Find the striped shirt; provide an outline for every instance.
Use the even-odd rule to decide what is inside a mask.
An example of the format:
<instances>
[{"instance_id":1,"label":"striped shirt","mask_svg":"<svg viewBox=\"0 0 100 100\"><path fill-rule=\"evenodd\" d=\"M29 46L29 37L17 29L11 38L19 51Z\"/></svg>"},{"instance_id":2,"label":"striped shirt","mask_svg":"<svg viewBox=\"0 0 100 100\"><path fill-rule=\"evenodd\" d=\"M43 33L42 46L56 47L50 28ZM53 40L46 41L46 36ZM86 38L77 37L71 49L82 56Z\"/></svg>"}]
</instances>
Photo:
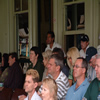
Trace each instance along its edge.
<instances>
[{"instance_id":1,"label":"striped shirt","mask_svg":"<svg viewBox=\"0 0 100 100\"><path fill-rule=\"evenodd\" d=\"M70 86L69 85L68 79L65 74L61 71L58 77L55 81L56 81L58 87L57 96L58 100L65 100L65 97Z\"/></svg>"},{"instance_id":2,"label":"striped shirt","mask_svg":"<svg viewBox=\"0 0 100 100\"><path fill-rule=\"evenodd\" d=\"M58 100L65 100L66 95L69 88L70 87L69 84L67 76L61 71L59 75L55 81L56 81L58 87L57 96ZM46 78L51 78L53 77L49 74ZM41 88L39 90L40 94L41 92L42 88L41 90L42 87L42 85Z\"/></svg>"}]
</instances>

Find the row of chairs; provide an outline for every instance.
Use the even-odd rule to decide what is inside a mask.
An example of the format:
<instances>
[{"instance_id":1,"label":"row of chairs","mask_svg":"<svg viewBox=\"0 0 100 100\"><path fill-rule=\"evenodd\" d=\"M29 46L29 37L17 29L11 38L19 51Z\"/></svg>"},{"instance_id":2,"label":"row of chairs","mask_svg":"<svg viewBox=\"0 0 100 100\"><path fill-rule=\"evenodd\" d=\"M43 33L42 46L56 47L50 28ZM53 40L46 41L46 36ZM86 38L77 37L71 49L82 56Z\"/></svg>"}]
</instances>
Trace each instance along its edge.
<instances>
[{"instance_id":1,"label":"row of chairs","mask_svg":"<svg viewBox=\"0 0 100 100\"><path fill-rule=\"evenodd\" d=\"M23 94L27 96L27 94L24 89L15 89L15 91L14 91L10 88L5 88L1 91L0 92L0 100L18 100L18 96L20 95L24 95Z\"/></svg>"}]
</instances>

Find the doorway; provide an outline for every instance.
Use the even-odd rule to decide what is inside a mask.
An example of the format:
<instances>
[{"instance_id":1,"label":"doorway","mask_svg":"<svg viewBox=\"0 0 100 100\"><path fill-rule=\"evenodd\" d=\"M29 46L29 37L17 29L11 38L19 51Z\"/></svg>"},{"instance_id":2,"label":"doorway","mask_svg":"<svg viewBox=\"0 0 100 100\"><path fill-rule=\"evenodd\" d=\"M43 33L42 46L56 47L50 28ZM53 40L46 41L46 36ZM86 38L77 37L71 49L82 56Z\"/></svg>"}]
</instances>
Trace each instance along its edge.
<instances>
[{"instance_id":1,"label":"doorway","mask_svg":"<svg viewBox=\"0 0 100 100\"><path fill-rule=\"evenodd\" d=\"M40 48L42 53L43 52L44 52L46 45L46 36L47 32L53 30L53 20L52 22L53 18L53 0L38 0L38 45Z\"/></svg>"}]
</instances>

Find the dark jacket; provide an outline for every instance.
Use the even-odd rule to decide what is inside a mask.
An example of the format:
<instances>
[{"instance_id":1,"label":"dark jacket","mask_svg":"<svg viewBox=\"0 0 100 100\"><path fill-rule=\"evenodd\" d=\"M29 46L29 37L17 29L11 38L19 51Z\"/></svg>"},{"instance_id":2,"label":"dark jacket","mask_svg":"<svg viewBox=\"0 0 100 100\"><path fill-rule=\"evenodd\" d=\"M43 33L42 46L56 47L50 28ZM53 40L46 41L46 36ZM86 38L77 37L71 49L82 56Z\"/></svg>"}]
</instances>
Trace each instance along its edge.
<instances>
[{"instance_id":1,"label":"dark jacket","mask_svg":"<svg viewBox=\"0 0 100 100\"><path fill-rule=\"evenodd\" d=\"M34 69L38 71L39 75L39 81L42 81L43 74L44 70L44 66L42 61L39 59L38 60L35 66L33 68L33 64L32 64L27 68L30 69Z\"/></svg>"},{"instance_id":2,"label":"dark jacket","mask_svg":"<svg viewBox=\"0 0 100 100\"><path fill-rule=\"evenodd\" d=\"M11 88L14 90L14 89L18 88L22 88L23 86L24 80L23 73L21 69L21 68L17 62L15 62L11 67L10 65L7 78L4 82L4 87Z\"/></svg>"}]
</instances>

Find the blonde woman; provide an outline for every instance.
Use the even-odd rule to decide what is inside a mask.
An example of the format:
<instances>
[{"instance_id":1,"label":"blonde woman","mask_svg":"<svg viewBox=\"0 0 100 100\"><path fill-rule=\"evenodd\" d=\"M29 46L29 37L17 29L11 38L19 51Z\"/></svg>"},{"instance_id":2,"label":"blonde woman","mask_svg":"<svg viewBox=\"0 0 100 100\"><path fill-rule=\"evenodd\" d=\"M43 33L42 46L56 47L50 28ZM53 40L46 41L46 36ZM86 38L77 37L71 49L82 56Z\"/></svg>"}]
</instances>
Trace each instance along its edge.
<instances>
[{"instance_id":1,"label":"blonde woman","mask_svg":"<svg viewBox=\"0 0 100 100\"><path fill-rule=\"evenodd\" d=\"M70 69L68 78L70 86L72 85L72 84L75 80L73 77L73 67L77 58L81 56L80 55L79 51L76 47L73 47L69 48L69 49L67 53L67 62Z\"/></svg>"},{"instance_id":2,"label":"blonde woman","mask_svg":"<svg viewBox=\"0 0 100 100\"><path fill-rule=\"evenodd\" d=\"M48 61L51 55L52 55L52 51L50 50L48 50L42 53L43 59L43 63L45 67L45 70L44 71L42 80L48 75L47 68Z\"/></svg>"},{"instance_id":3,"label":"blonde woman","mask_svg":"<svg viewBox=\"0 0 100 100\"><path fill-rule=\"evenodd\" d=\"M50 78L47 78L43 80L42 87L42 93L41 91L42 95L42 100L57 100L57 88L58 90L57 85L54 79Z\"/></svg>"}]
</instances>

